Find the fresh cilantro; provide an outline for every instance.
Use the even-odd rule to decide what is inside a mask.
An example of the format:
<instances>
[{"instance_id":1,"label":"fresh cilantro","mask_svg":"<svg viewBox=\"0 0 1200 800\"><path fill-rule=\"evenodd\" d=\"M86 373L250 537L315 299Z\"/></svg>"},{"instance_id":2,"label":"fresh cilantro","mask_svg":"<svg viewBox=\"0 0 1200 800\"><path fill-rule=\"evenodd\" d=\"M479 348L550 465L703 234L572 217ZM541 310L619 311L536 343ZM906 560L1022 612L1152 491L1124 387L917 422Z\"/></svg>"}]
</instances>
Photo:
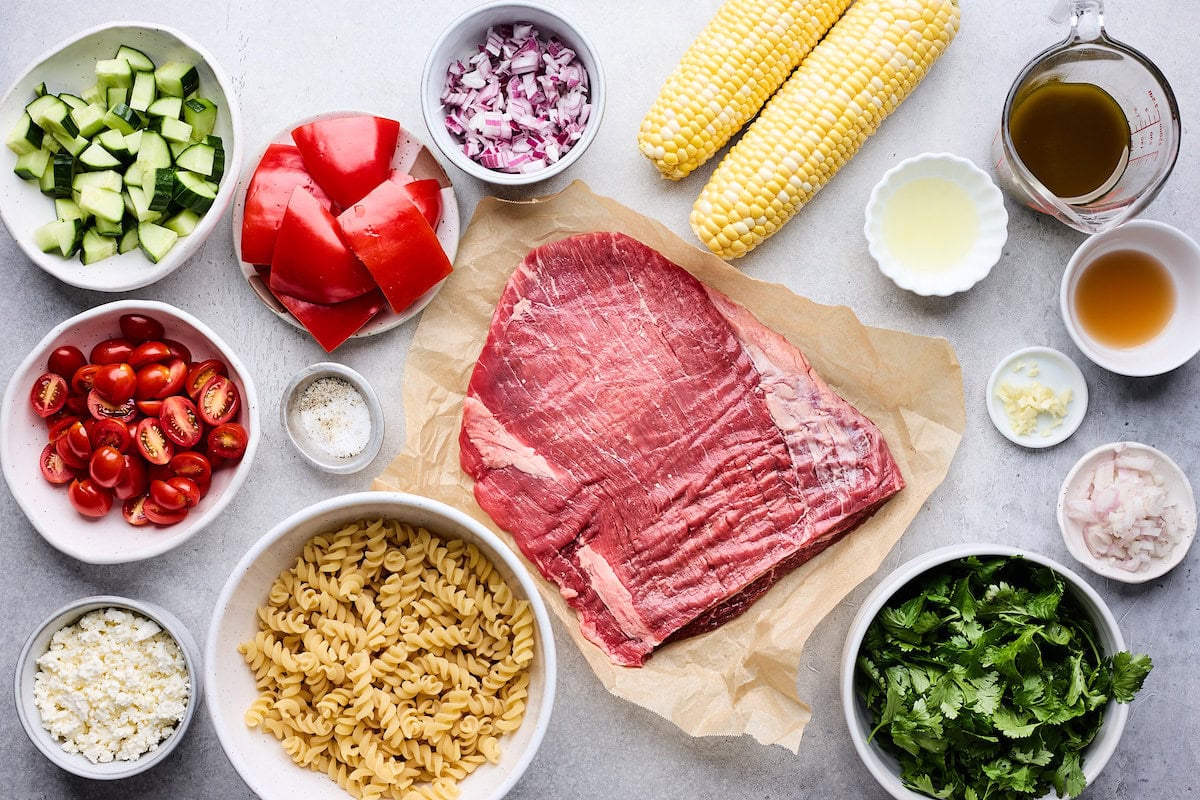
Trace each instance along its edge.
<instances>
[{"instance_id":1,"label":"fresh cilantro","mask_svg":"<svg viewBox=\"0 0 1200 800\"><path fill-rule=\"evenodd\" d=\"M913 790L941 800L1033 800L1054 790L1062 797L1074 797L1083 791L1082 752L1098 733L1104 706L1111 700L1130 703L1151 670L1150 657L1121 652L1109 658L1102 656L1093 624L1058 575L1048 568L1019 559L970 557L924 574L898 594L897 601L882 609L865 636L857 661L857 690L876 721L871 737L899 760L903 782Z\"/></svg>"}]
</instances>

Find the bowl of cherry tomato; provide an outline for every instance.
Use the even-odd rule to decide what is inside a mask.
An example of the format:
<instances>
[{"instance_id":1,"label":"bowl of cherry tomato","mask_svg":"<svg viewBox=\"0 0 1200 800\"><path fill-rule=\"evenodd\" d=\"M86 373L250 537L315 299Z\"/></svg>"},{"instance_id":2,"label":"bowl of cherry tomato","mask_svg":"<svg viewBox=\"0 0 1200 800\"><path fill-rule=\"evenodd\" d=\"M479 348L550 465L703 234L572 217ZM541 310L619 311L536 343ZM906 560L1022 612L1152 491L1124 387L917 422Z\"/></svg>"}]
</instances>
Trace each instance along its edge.
<instances>
[{"instance_id":1,"label":"bowl of cherry tomato","mask_svg":"<svg viewBox=\"0 0 1200 800\"><path fill-rule=\"evenodd\" d=\"M224 509L247 478L260 437L259 406L249 372L229 346L200 320L165 303L126 299L88 310L55 326L27 356L9 380L0 409L0 465L10 490L35 529L55 548L88 564L123 563L156 556L188 540Z\"/></svg>"}]
</instances>

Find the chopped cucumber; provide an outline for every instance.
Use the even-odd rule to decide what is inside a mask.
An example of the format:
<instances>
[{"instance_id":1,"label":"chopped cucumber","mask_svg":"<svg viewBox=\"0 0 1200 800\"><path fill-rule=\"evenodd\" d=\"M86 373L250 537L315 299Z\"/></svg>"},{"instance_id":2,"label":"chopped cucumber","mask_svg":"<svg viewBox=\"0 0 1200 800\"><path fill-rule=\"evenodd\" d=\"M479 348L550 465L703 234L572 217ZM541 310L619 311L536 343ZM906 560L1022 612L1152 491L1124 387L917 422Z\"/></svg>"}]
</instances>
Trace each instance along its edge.
<instances>
[{"instance_id":1,"label":"chopped cucumber","mask_svg":"<svg viewBox=\"0 0 1200 800\"><path fill-rule=\"evenodd\" d=\"M73 186L75 158L70 154L63 151L53 156L51 173L53 178L53 197L58 198L70 198Z\"/></svg>"},{"instance_id":2,"label":"chopped cucumber","mask_svg":"<svg viewBox=\"0 0 1200 800\"><path fill-rule=\"evenodd\" d=\"M81 172L75 174L71 188L77 191L81 191L86 187L102 188L117 192L121 191L123 184L121 175L113 169L93 172Z\"/></svg>"},{"instance_id":3,"label":"chopped cucumber","mask_svg":"<svg viewBox=\"0 0 1200 800\"><path fill-rule=\"evenodd\" d=\"M73 220L71 219L85 220L87 216L72 199L66 198L59 198L54 201L55 205L56 215L59 220Z\"/></svg>"},{"instance_id":4,"label":"chopped cucumber","mask_svg":"<svg viewBox=\"0 0 1200 800\"><path fill-rule=\"evenodd\" d=\"M143 130L137 155L137 162L149 167L169 167L173 163L167 143L160 134L149 130Z\"/></svg>"},{"instance_id":5,"label":"chopped cucumber","mask_svg":"<svg viewBox=\"0 0 1200 800\"><path fill-rule=\"evenodd\" d=\"M215 199L218 189L217 185L205 180L203 176L190 172L181 170L175 173L176 188L173 199L181 206L199 213L204 213L210 208Z\"/></svg>"},{"instance_id":6,"label":"chopped cucumber","mask_svg":"<svg viewBox=\"0 0 1200 800\"><path fill-rule=\"evenodd\" d=\"M163 138L170 142L183 143L187 144L191 142L192 136L192 126L175 118L167 117L161 117L157 119L157 127Z\"/></svg>"},{"instance_id":7,"label":"chopped cucumber","mask_svg":"<svg viewBox=\"0 0 1200 800\"><path fill-rule=\"evenodd\" d=\"M125 88L109 87L106 92L106 104L107 108L112 108L119 105L127 105L129 100L130 88Z\"/></svg>"},{"instance_id":8,"label":"chopped cucumber","mask_svg":"<svg viewBox=\"0 0 1200 800\"><path fill-rule=\"evenodd\" d=\"M88 230L84 233L82 241L81 260L84 265L89 265L116 255L118 251L118 243L115 238L102 235L93 228Z\"/></svg>"},{"instance_id":9,"label":"chopped cucumber","mask_svg":"<svg viewBox=\"0 0 1200 800\"><path fill-rule=\"evenodd\" d=\"M129 252L138 248L139 244L139 239L136 225L126 231L120 240L118 249L120 254Z\"/></svg>"},{"instance_id":10,"label":"chopped cucumber","mask_svg":"<svg viewBox=\"0 0 1200 800\"><path fill-rule=\"evenodd\" d=\"M123 181L126 187L130 187L135 186L141 188L146 168L144 164L135 161L134 163L129 165L124 174Z\"/></svg>"},{"instance_id":11,"label":"chopped cucumber","mask_svg":"<svg viewBox=\"0 0 1200 800\"><path fill-rule=\"evenodd\" d=\"M43 129L59 133L67 137L73 137L78 134L78 130L70 116L71 107L56 96L47 94L33 101L26 107L26 111L34 122Z\"/></svg>"},{"instance_id":12,"label":"chopped cucumber","mask_svg":"<svg viewBox=\"0 0 1200 800\"><path fill-rule=\"evenodd\" d=\"M174 97L183 98L193 93L199 86L199 76L193 65L176 62L171 62L156 69L154 74L158 90L160 94Z\"/></svg>"},{"instance_id":13,"label":"chopped cucumber","mask_svg":"<svg viewBox=\"0 0 1200 800\"><path fill-rule=\"evenodd\" d=\"M54 130L51 134L52 138L60 144L62 148L72 156L76 157L88 147L89 143L87 139L78 136L72 137L65 136Z\"/></svg>"},{"instance_id":14,"label":"chopped cucumber","mask_svg":"<svg viewBox=\"0 0 1200 800\"><path fill-rule=\"evenodd\" d=\"M142 187L147 199L149 210L160 212L166 211L176 191L176 174L175 169L168 167L147 170L144 175Z\"/></svg>"},{"instance_id":15,"label":"chopped cucumber","mask_svg":"<svg viewBox=\"0 0 1200 800\"><path fill-rule=\"evenodd\" d=\"M169 117L178 119L182 113L183 105L183 100L178 97L165 96L157 99L148 107L147 114L152 117Z\"/></svg>"},{"instance_id":16,"label":"chopped cucumber","mask_svg":"<svg viewBox=\"0 0 1200 800\"><path fill-rule=\"evenodd\" d=\"M42 226L34 230L33 235L34 242L43 253L57 252L64 257L70 257L78 250L84 236L85 226L81 219L60 219Z\"/></svg>"},{"instance_id":17,"label":"chopped cucumber","mask_svg":"<svg viewBox=\"0 0 1200 800\"><path fill-rule=\"evenodd\" d=\"M57 96L73 110L85 107L90 104L82 98L72 94L66 93L61 93Z\"/></svg>"},{"instance_id":18,"label":"chopped cucumber","mask_svg":"<svg viewBox=\"0 0 1200 800\"><path fill-rule=\"evenodd\" d=\"M41 180L45 172L49 169L52 154L48 151L39 149L19 156L14 167L14 173L19 177L26 180Z\"/></svg>"},{"instance_id":19,"label":"chopped cucumber","mask_svg":"<svg viewBox=\"0 0 1200 800\"><path fill-rule=\"evenodd\" d=\"M161 218L162 214L158 211L154 211L149 208L149 202L143 189L139 186L128 186L126 191L134 208L133 215L138 222L156 222Z\"/></svg>"},{"instance_id":20,"label":"chopped cucumber","mask_svg":"<svg viewBox=\"0 0 1200 800\"><path fill-rule=\"evenodd\" d=\"M119 131L108 129L99 134L95 139L102 147L114 156L122 163L130 163L133 159L133 155L130 151L126 142L126 137L122 135Z\"/></svg>"},{"instance_id":21,"label":"chopped cucumber","mask_svg":"<svg viewBox=\"0 0 1200 800\"><path fill-rule=\"evenodd\" d=\"M179 168L197 173L209 178L213 177L217 153L216 148L205 144L194 144L186 148L176 159L175 163Z\"/></svg>"},{"instance_id":22,"label":"chopped cucumber","mask_svg":"<svg viewBox=\"0 0 1200 800\"><path fill-rule=\"evenodd\" d=\"M148 112L148 108L156 101L157 93L155 81L152 72L138 72L135 76L134 83L129 96L129 106L138 112Z\"/></svg>"},{"instance_id":23,"label":"chopped cucumber","mask_svg":"<svg viewBox=\"0 0 1200 800\"><path fill-rule=\"evenodd\" d=\"M89 104L107 104L107 94L106 89L98 84L95 84L82 92L82 99Z\"/></svg>"},{"instance_id":24,"label":"chopped cucumber","mask_svg":"<svg viewBox=\"0 0 1200 800\"><path fill-rule=\"evenodd\" d=\"M151 262L157 263L163 259L178 240L178 234L173 230L148 222L141 222L137 227L139 243L142 250Z\"/></svg>"},{"instance_id":25,"label":"chopped cucumber","mask_svg":"<svg viewBox=\"0 0 1200 800\"><path fill-rule=\"evenodd\" d=\"M108 110L104 118L104 123L108 128L120 131L124 135L130 134L144 122L139 114L128 106L123 104L118 104Z\"/></svg>"},{"instance_id":26,"label":"chopped cucumber","mask_svg":"<svg viewBox=\"0 0 1200 800\"><path fill-rule=\"evenodd\" d=\"M54 157L52 154L50 166L43 175L39 183L40 191L45 195L58 199L55 180ZM66 189L66 196L69 197L71 190L69 185Z\"/></svg>"},{"instance_id":27,"label":"chopped cucumber","mask_svg":"<svg viewBox=\"0 0 1200 800\"><path fill-rule=\"evenodd\" d=\"M119 191L91 186L85 186L80 190L79 208L86 213L90 213L98 219L103 219L110 222L119 223L125 212L124 201Z\"/></svg>"},{"instance_id":28,"label":"chopped cucumber","mask_svg":"<svg viewBox=\"0 0 1200 800\"><path fill-rule=\"evenodd\" d=\"M155 69L155 64L145 53L139 50L122 44L113 58L126 60L133 71L140 73L144 72L148 72L152 73Z\"/></svg>"},{"instance_id":29,"label":"chopped cucumber","mask_svg":"<svg viewBox=\"0 0 1200 800\"><path fill-rule=\"evenodd\" d=\"M21 114L16 124L6 139L7 147L19 156L35 151L42 147L44 132L32 119L29 114L26 112Z\"/></svg>"},{"instance_id":30,"label":"chopped cucumber","mask_svg":"<svg viewBox=\"0 0 1200 800\"><path fill-rule=\"evenodd\" d=\"M107 108L97 104L90 104L72 110L71 117L77 128L81 137L90 138L105 130L104 118L107 112Z\"/></svg>"},{"instance_id":31,"label":"chopped cucumber","mask_svg":"<svg viewBox=\"0 0 1200 800\"><path fill-rule=\"evenodd\" d=\"M44 81L37 84L34 88L34 94L35 98L43 96L47 93L47 88Z\"/></svg>"},{"instance_id":32,"label":"chopped cucumber","mask_svg":"<svg viewBox=\"0 0 1200 800\"><path fill-rule=\"evenodd\" d=\"M174 231L181 237L187 236L193 232L199 223L200 219L200 215L189 209L184 209L163 223L164 226Z\"/></svg>"},{"instance_id":33,"label":"chopped cucumber","mask_svg":"<svg viewBox=\"0 0 1200 800\"><path fill-rule=\"evenodd\" d=\"M123 235L125 229L120 221L113 221L97 216L94 220L94 229L103 236L116 237Z\"/></svg>"},{"instance_id":34,"label":"chopped cucumber","mask_svg":"<svg viewBox=\"0 0 1200 800\"><path fill-rule=\"evenodd\" d=\"M94 141L78 157L80 166L87 170L93 171L100 170L112 170L120 167L122 163L98 142Z\"/></svg>"},{"instance_id":35,"label":"chopped cucumber","mask_svg":"<svg viewBox=\"0 0 1200 800\"><path fill-rule=\"evenodd\" d=\"M196 141L202 141L214 131L217 114L217 105L207 98L194 98L186 101L183 105L183 120L192 126L192 138Z\"/></svg>"},{"instance_id":36,"label":"chopped cucumber","mask_svg":"<svg viewBox=\"0 0 1200 800\"><path fill-rule=\"evenodd\" d=\"M109 88L130 88L133 84L133 73L130 63L122 58L109 59L97 61L95 67L98 85Z\"/></svg>"}]
</instances>

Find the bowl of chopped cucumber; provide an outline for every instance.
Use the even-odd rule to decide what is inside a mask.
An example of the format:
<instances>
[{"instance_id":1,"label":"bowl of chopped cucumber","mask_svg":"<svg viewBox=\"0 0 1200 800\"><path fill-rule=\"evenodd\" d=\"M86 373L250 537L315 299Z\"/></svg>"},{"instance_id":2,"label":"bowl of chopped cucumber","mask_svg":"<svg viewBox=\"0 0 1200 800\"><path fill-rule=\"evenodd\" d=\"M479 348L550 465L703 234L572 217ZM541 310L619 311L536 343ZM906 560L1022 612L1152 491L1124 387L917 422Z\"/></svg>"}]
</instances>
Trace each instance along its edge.
<instances>
[{"instance_id":1,"label":"bowl of chopped cucumber","mask_svg":"<svg viewBox=\"0 0 1200 800\"><path fill-rule=\"evenodd\" d=\"M118 22L82 31L38 58L11 86L0 103L0 131L6 146L0 149L0 218L19 245L39 267L67 284L98 291L123 292L146 286L170 274L199 249L232 200L241 159L240 113L230 80L208 51L181 32L152 23Z\"/></svg>"},{"instance_id":2,"label":"bowl of chopped cucumber","mask_svg":"<svg viewBox=\"0 0 1200 800\"><path fill-rule=\"evenodd\" d=\"M1033 800L1076 795L1095 780L1118 747L1132 701L1151 669L1150 656L1128 652L1114 616L1094 589L1078 575L1044 556L1007 546L976 544L944 547L913 559L885 578L864 602L850 628L841 659L840 690L844 713L855 748L871 775L896 800L920 800L926 797L998 797Z\"/></svg>"}]
</instances>

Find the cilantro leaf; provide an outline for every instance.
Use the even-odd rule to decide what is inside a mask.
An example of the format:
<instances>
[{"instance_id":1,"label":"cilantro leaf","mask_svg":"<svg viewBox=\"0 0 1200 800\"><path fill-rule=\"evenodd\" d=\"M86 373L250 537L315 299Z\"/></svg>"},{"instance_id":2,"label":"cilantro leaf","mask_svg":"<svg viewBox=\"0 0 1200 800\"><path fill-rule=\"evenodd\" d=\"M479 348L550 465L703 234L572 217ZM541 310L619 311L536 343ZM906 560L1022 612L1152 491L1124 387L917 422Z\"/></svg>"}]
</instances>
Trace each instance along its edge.
<instances>
[{"instance_id":1,"label":"cilantro leaf","mask_svg":"<svg viewBox=\"0 0 1200 800\"><path fill-rule=\"evenodd\" d=\"M1125 703L1131 702L1136 692L1140 690L1152 667L1152 659L1146 654L1133 655L1127 651L1121 651L1114 655L1112 661L1113 674L1111 687L1113 696L1118 702Z\"/></svg>"}]
</instances>

